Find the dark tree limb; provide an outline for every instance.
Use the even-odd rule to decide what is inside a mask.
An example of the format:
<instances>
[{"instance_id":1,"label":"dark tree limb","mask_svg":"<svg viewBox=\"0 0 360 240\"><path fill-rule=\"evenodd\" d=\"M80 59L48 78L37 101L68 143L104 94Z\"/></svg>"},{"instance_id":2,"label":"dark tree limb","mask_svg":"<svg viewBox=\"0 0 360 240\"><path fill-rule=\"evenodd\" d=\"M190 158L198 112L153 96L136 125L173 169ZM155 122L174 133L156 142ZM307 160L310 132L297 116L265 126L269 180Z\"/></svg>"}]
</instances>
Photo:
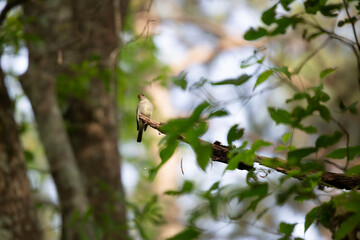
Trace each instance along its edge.
<instances>
[{"instance_id":1,"label":"dark tree limb","mask_svg":"<svg viewBox=\"0 0 360 240\"><path fill-rule=\"evenodd\" d=\"M360 176L347 176L344 174L328 172L324 172L321 176L322 181L324 185L341 189L345 189L350 190L356 188L360 186ZM213 151L211 159L214 161L220 162L228 164L229 160L227 156L230 150L228 147L222 145L216 142L211 144ZM258 155L253 160L263 166L268 167L284 174L288 174L292 169L281 167L275 167L266 163L265 160L270 158ZM149 125L153 128L164 134L167 134L160 127L166 123L158 123L153 121L147 117L140 114L140 119ZM248 166L243 164L239 164L238 169L241 170L248 170L252 169L252 166ZM273 160L281 163L286 163L286 160L277 157ZM186 142L186 140L183 136L179 135L179 140ZM296 178L300 180L306 176L296 176Z\"/></svg>"}]
</instances>

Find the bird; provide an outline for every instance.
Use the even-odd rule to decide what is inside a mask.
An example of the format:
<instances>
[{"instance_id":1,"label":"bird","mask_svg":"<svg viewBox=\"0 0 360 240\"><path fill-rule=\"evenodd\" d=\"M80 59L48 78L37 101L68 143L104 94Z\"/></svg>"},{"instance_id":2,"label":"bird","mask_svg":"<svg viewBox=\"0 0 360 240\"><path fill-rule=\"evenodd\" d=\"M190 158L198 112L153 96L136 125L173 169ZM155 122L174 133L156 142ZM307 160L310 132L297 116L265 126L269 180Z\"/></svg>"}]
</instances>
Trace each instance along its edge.
<instances>
[{"instance_id":1,"label":"bird","mask_svg":"<svg viewBox=\"0 0 360 240\"><path fill-rule=\"evenodd\" d=\"M144 130L145 132L147 128L147 124L146 124L139 118L139 114L141 114L149 118L153 117L152 116L153 110L153 104L144 96L145 95L141 93L139 94L138 95L139 103L138 103L136 112L137 130L138 131L137 142L141 142L142 140L142 134Z\"/></svg>"}]
</instances>

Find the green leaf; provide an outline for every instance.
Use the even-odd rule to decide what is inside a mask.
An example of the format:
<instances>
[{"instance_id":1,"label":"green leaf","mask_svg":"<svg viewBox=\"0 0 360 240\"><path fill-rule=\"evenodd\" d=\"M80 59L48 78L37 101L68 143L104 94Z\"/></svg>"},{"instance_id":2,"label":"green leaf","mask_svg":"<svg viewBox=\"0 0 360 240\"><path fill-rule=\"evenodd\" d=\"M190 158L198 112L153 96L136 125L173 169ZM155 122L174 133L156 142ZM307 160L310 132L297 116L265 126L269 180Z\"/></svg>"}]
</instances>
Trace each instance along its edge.
<instances>
[{"instance_id":1,"label":"green leaf","mask_svg":"<svg viewBox=\"0 0 360 240\"><path fill-rule=\"evenodd\" d=\"M227 138L228 146L231 147L233 142L236 140L240 139L242 137L244 133L244 129L242 128L238 128L238 124L235 124L235 125L231 127L227 135Z\"/></svg>"},{"instance_id":2,"label":"green leaf","mask_svg":"<svg viewBox=\"0 0 360 240\"><path fill-rule=\"evenodd\" d=\"M337 25L339 28L340 28L345 25L345 21L341 20L340 20Z\"/></svg>"},{"instance_id":3,"label":"green leaf","mask_svg":"<svg viewBox=\"0 0 360 240\"><path fill-rule=\"evenodd\" d=\"M347 148L339 148L330 153L326 155L326 157L336 159L342 159L346 157L347 157ZM356 145L358 146L353 146L349 147L349 159L352 160L356 157L354 156L360 155L360 145Z\"/></svg>"},{"instance_id":4,"label":"green leaf","mask_svg":"<svg viewBox=\"0 0 360 240\"><path fill-rule=\"evenodd\" d=\"M192 90L197 89L203 86L207 83L208 83L208 80L205 78L201 78L201 79L190 86L189 90Z\"/></svg>"},{"instance_id":5,"label":"green leaf","mask_svg":"<svg viewBox=\"0 0 360 240\"><path fill-rule=\"evenodd\" d=\"M195 126L188 129L183 133L185 138L187 142L195 152L198 165L205 171L205 169L210 160L210 158L212 151L211 144L208 143L199 139L199 135L200 136L205 132L207 128L207 124L205 122L201 122L195 125ZM195 124L199 120L201 113L206 105L202 106L204 107L198 108L197 109L199 109L198 113L196 109L195 109L194 114L188 119L195 119Z\"/></svg>"},{"instance_id":6,"label":"green leaf","mask_svg":"<svg viewBox=\"0 0 360 240\"><path fill-rule=\"evenodd\" d=\"M351 175L349 176L354 175L360 175L360 165L357 165L351 168L347 171L346 170L346 175Z\"/></svg>"},{"instance_id":7,"label":"green leaf","mask_svg":"<svg viewBox=\"0 0 360 240\"><path fill-rule=\"evenodd\" d=\"M295 0L280 0L280 2L283 7L286 11L290 11L289 4L290 4Z\"/></svg>"},{"instance_id":8,"label":"green leaf","mask_svg":"<svg viewBox=\"0 0 360 240\"><path fill-rule=\"evenodd\" d=\"M355 102L351 104L348 108L351 114L356 115L357 115L358 112L356 106L358 102L359 101L355 101Z\"/></svg>"},{"instance_id":9,"label":"green leaf","mask_svg":"<svg viewBox=\"0 0 360 240\"><path fill-rule=\"evenodd\" d=\"M319 101L324 102L328 102L326 101L330 100L330 96L326 93L322 91L319 91L316 95L317 98L318 96L319 100Z\"/></svg>"},{"instance_id":10,"label":"green leaf","mask_svg":"<svg viewBox=\"0 0 360 240\"><path fill-rule=\"evenodd\" d=\"M270 168L282 167L282 168L286 167L286 166L285 162L276 158L266 158L262 160L262 165L263 165Z\"/></svg>"},{"instance_id":11,"label":"green leaf","mask_svg":"<svg viewBox=\"0 0 360 240\"><path fill-rule=\"evenodd\" d=\"M202 103L195 108L192 114L189 118L190 121L197 121L199 120L202 113L206 108L210 106L210 104L206 102L204 102Z\"/></svg>"},{"instance_id":12,"label":"green leaf","mask_svg":"<svg viewBox=\"0 0 360 240\"><path fill-rule=\"evenodd\" d=\"M326 106L322 105L320 105L318 109L319 112L321 117L326 121L329 122L331 119L331 115L329 110Z\"/></svg>"},{"instance_id":13,"label":"green leaf","mask_svg":"<svg viewBox=\"0 0 360 240\"><path fill-rule=\"evenodd\" d=\"M34 162L35 158L33 152L26 150L24 150L24 152L25 160L27 164L32 163Z\"/></svg>"},{"instance_id":14,"label":"green leaf","mask_svg":"<svg viewBox=\"0 0 360 240\"><path fill-rule=\"evenodd\" d=\"M305 127L301 126L298 128L304 131L309 134L317 133L317 129L313 126L307 126Z\"/></svg>"},{"instance_id":15,"label":"green leaf","mask_svg":"<svg viewBox=\"0 0 360 240\"><path fill-rule=\"evenodd\" d=\"M330 68L323 70L320 74L320 78L323 78L332 73L337 69L335 68Z\"/></svg>"},{"instance_id":16,"label":"green leaf","mask_svg":"<svg viewBox=\"0 0 360 240\"><path fill-rule=\"evenodd\" d=\"M340 20L337 25L338 27L342 27L346 24L356 23L357 19L354 15L353 17L350 18L352 19L347 18L344 20Z\"/></svg>"},{"instance_id":17,"label":"green leaf","mask_svg":"<svg viewBox=\"0 0 360 240\"><path fill-rule=\"evenodd\" d=\"M360 222L360 213L356 213L351 216L346 220L342 223L338 229L335 234L335 239L345 239L346 235L350 233L354 228L359 226Z\"/></svg>"},{"instance_id":18,"label":"green leaf","mask_svg":"<svg viewBox=\"0 0 360 240\"><path fill-rule=\"evenodd\" d=\"M292 26L294 29L297 24L298 23L303 21L302 19L296 16L286 17L287 16L282 16L282 17L276 20L277 27L272 31L269 33L268 34L268 35L273 36L280 34L285 34L288 27L291 26Z\"/></svg>"},{"instance_id":19,"label":"green leaf","mask_svg":"<svg viewBox=\"0 0 360 240\"><path fill-rule=\"evenodd\" d=\"M288 152L288 154L287 158L289 163L297 163L302 159L307 156L315 152L316 152L316 148L308 147L310 148L302 148L291 151Z\"/></svg>"},{"instance_id":20,"label":"green leaf","mask_svg":"<svg viewBox=\"0 0 360 240\"><path fill-rule=\"evenodd\" d=\"M211 144L200 142L199 144L194 147L195 146L192 146L196 154L197 160L197 162L201 169L205 171L206 167L208 164L209 163L212 152Z\"/></svg>"},{"instance_id":21,"label":"green leaf","mask_svg":"<svg viewBox=\"0 0 360 240\"><path fill-rule=\"evenodd\" d=\"M262 57L262 58L256 61L256 63L261 64L262 64L265 59L265 57Z\"/></svg>"},{"instance_id":22,"label":"green leaf","mask_svg":"<svg viewBox=\"0 0 360 240\"><path fill-rule=\"evenodd\" d=\"M321 83L317 86L306 88L309 90L311 90L316 93L316 92L320 92L322 89L323 91L324 85L325 84Z\"/></svg>"},{"instance_id":23,"label":"green leaf","mask_svg":"<svg viewBox=\"0 0 360 240\"><path fill-rule=\"evenodd\" d=\"M256 151L260 148L262 147L271 146L272 144L272 143L264 141L260 139L256 140L253 144L251 148L251 150L255 152Z\"/></svg>"},{"instance_id":24,"label":"green leaf","mask_svg":"<svg viewBox=\"0 0 360 240\"><path fill-rule=\"evenodd\" d=\"M342 112L347 112L345 111L349 110L351 114L356 115L357 115L357 110L356 106L358 102L358 101L353 102L351 105L347 106L345 105L341 99L339 99L339 107Z\"/></svg>"},{"instance_id":25,"label":"green leaf","mask_svg":"<svg viewBox=\"0 0 360 240\"><path fill-rule=\"evenodd\" d=\"M276 109L272 107L269 107L268 110L272 119L276 122L276 124L282 123L286 124L290 124L292 123L291 118L291 114L285 110L283 109Z\"/></svg>"},{"instance_id":26,"label":"green leaf","mask_svg":"<svg viewBox=\"0 0 360 240\"><path fill-rule=\"evenodd\" d=\"M252 77L251 75L243 74L237 78L233 78L224 80L219 82L211 82L212 85L234 85L238 86L246 82Z\"/></svg>"},{"instance_id":27,"label":"green leaf","mask_svg":"<svg viewBox=\"0 0 360 240\"><path fill-rule=\"evenodd\" d=\"M331 135L323 135L319 136L315 144L317 149L318 148L326 148L335 144L340 140L343 135L341 132L337 131L336 131Z\"/></svg>"},{"instance_id":28,"label":"green leaf","mask_svg":"<svg viewBox=\"0 0 360 240\"><path fill-rule=\"evenodd\" d=\"M167 141L165 147L161 149L159 154L161 159L161 164L163 164L167 162L173 154L175 151L178 145L178 141L174 140L176 141Z\"/></svg>"},{"instance_id":29,"label":"green leaf","mask_svg":"<svg viewBox=\"0 0 360 240\"><path fill-rule=\"evenodd\" d=\"M277 68L273 68L275 71L280 72L284 74L289 78L291 77L291 73L289 71L287 66L282 66L284 67Z\"/></svg>"},{"instance_id":30,"label":"green leaf","mask_svg":"<svg viewBox=\"0 0 360 240\"><path fill-rule=\"evenodd\" d=\"M187 84L186 78L186 74L183 75L185 76L180 76L176 78L173 79L173 83L177 86L182 88L182 90L186 90Z\"/></svg>"},{"instance_id":31,"label":"green leaf","mask_svg":"<svg viewBox=\"0 0 360 240\"><path fill-rule=\"evenodd\" d=\"M324 31L320 31L313 33L306 38L307 41L309 41L316 38L321 35L326 33L322 32Z\"/></svg>"},{"instance_id":32,"label":"green leaf","mask_svg":"<svg viewBox=\"0 0 360 240\"><path fill-rule=\"evenodd\" d=\"M245 32L244 39L248 41L256 40L267 35L267 30L261 27L259 27L256 31L254 28L250 28L246 33Z\"/></svg>"},{"instance_id":33,"label":"green leaf","mask_svg":"<svg viewBox=\"0 0 360 240\"><path fill-rule=\"evenodd\" d=\"M289 150L287 146L282 145L278 145L275 150L276 151L280 152L283 151L288 151Z\"/></svg>"},{"instance_id":34,"label":"green leaf","mask_svg":"<svg viewBox=\"0 0 360 240\"><path fill-rule=\"evenodd\" d=\"M297 106L292 110L291 114L294 119L296 119L296 122L299 122L304 118L309 115L308 111L303 108L304 107Z\"/></svg>"},{"instance_id":35,"label":"green leaf","mask_svg":"<svg viewBox=\"0 0 360 240\"><path fill-rule=\"evenodd\" d=\"M286 102L287 103L294 101L305 99L310 99L310 95L308 93L304 92L299 92L301 93L297 93L292 97L294 98L287 99Z\"/></svg>"},{"instance_id":36,"label":"green leaf","mask_svg":"<svg viewBox=\"0 0 360 240\"><path fill-rule=\"evenodd\" d=\"M277 4L274 5L274 6L267 10L263 12L262 16L261 18L264 23L269 26L270 24L275 22L276 10Z\"/></svg>"},{"instance_id":37,"label":"green leaf","mask_svg":"<svg viewBox=\"0 0 360 240\"><path fill-rule=\"evenodd\" d=\"M325 16L330 17L335 17L337 16L339 11L342 7L344 5L340 4L330 4L323 6L320 8L320 12Z\"/></svg>"},{"instance_id":38,"label":"green leaf","mask_svg":"<svg viewBox=\"0 0 360 240\"><path fill-rule=\"evenodd\" d=\"M212 191L219 189L220 185L220 181L216 181L218 182L213 183L211 187L204 193L205 196L209 196Z\"/></svg>"},{"instance_id":39,"label":"green leaf","mask_svg":"<svg viewBox=\"0 0 360 240\"><path fill-rule=\"evenodd\" d=\"M257 63L261 64L264 60L265 59L264 55L261 59L257 60L256 60L257 58L257 51L255 51L253 55L252 55L246 59L241 61L240 68L243 69L253 65L253 64ZM252 61L254 58L256 61Z\"/></svg>"},{"instance_id":40,"label":"green leaf","mask_svg":"<svg viewBox=\"0 0 360 240\"><path fill-rule=\"evenodd\" d=\"M306 214L305 219L305 227L304 231L305 233L312 224L315 220L317 218L318 212L319 207L316 207L311 210L311 211Z\"/></svg>"},{"instance_id":41,"label":"green leaf","mask_svg":"<svg viewBox=\"0 0 360 240\"><path fill-rule=\"evenodd\" d=\"M325 5L326 1L324 2L325 1L311 0L306 0L304 4L306 12L307 13L312 14L316 14L318 10L319 11L321 6Z\"/></svg>"},{"instance_id":42,"label":"green leaf","mask_svg":"<svg viewBox=\"0 0 360 240\"><path fill-rule=\"evenodd\" d=\"M330 201L321 205L318 212L317 218L320 223L326 228L330 228L330 222L332 218L333 220L333 216L335 213L336 209L334 205L334 201L330 200Z\"/></svg>"},{"instance_id":43,"label":"green leaf","mask_svg":"<svg viewBox=\"0 0 360 240\"><path fill-rule=\"evenodd\" d=\"M212 112L209 114L208 119L210 119L216 117L221 117L229 115L228 111L227 111L223 109L219 110Z\"/></svg>"},{"instance_id":44,"label":"green leaf","mask_svg":"<svg viewBox=\"0 0 360 240\"><path fill-rule=\"evenodd\" d=\"M291 137L292 135L292 133L290 132L283 134L282 139L283 143L287 143Z\"/></svg>"},{"instance_id":45,"label":"green leaf","mask_svg":"<svg viewBox=\"0 0 360 240\"><path fill-rule=\"evenodd\" d=\"M194 186L193 182L186 180L183 184L182 188L178 191L170 190L165 192L165 194L169 195L173 195L174 196L186 194L191 193L194 187Z\"/></svg>"},{"instance_id":46,"label":"green leaf","mask_svg":"<svg viewBox=\"0 0 360 240\"><path fill-rule=\"evenodd\" d=\"M239 202L246 198L258 197L256 199L252 200L248 208L249 209L254 211L261 200L268 196L268 190L269 188L267 183L258 183L251 185L251 187L245 190L241 191L238 195Z\"/></svg>"},{"instance_id":47,"label":"green leaf","mask_svg":"<svg viewBox=\"0 0 360 240\"><path fill-rule=\"evenodd\" d=\"M233 156L229 158L229 161L227 166L225 170L236 170L240 162L248 166L252 166L254 161L255 155L254 151L253 151L249 149L237 149L239 148L231 150L229 154ZM238 153L236 154L233 153Z\"/></svg>"},{"instance_id":48,"label":"green leaf","mask_svg":"<svg viewBox=\"0 0 360 240\"><path fill-rule=\"evenodd\" d=\"M279 228L279 232L284 233L286 237L292 236L291 235L293 231L295 226L296 226L296 222L295 224L291 224L283 222L281 222Z\"/></svg>"},{"instance_id":49,"label":"green leaf","mask_svg":"<svg viewBox=\"0 0 360 240\"><path fill-rule=\"evenodd\" d=\"M254 89L259 85L264 82L273 74L273 70L271 69L266 71L265 71L258 76L256 83L253 89Z\"/></svg>"},{"instance_id":50,"label":"green leaf","mask_svg":"<svg viewBox=\"0 0 360 240\"><path fill-rule=\"evenodd\" d=\"M201 234L201 230L198 229L194 227L190 226L191 227L188 227L184 230L176 235L172 237L167 239L168 240L193 240L198 239Z\"/></svg>"}]
</instances>

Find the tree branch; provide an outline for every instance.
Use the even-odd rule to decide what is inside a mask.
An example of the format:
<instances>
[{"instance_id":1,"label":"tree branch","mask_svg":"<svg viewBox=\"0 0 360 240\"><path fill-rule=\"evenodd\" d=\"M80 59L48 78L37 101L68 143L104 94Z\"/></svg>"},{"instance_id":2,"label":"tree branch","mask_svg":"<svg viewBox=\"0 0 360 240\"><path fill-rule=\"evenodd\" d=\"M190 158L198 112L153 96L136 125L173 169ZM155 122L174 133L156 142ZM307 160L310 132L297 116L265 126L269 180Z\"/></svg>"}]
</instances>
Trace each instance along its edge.
<instances>
[{"instance_id":1,"label":"tree branch","mask_svg":"<svg viewBox=\"0 0 360 240\"><path fill-rule=\"evenodd\" d=\"M345 189L350 190L360 186L360 176L347 176L343 174L337 173L328 172L324 172L321 176L322 181L324 185L341 189ZM214 142L216 143L211 144L213 152L211 157L213 161L221 162L227 164L228 164L229 160L227 156L230 150L228 147L222 145L218 142ZM281 167L275 167L266 163L266 160L270 159L264 156L256 155L254 161L258 163L263 166L271 168L275 170L284 174L288 174L292 169L289 169ZM145 116L140 114L140 119L147 124L153 128L164 134L167 134L160 127L166 123L158 123L152 120ZM243 164L239 164L238 169L241 170L249 170L253 168L252 166L248 166ZM286 163L286 160L276 157L271 159L275 161L281 163ZM186 142L186 140L183 135L179 135L179 140ZM297 179L301 180L306 176L295 176ZM202 140L200 141L207 142ZM315 171L312 173L316 173Z\"/></svg>"},{"instance_id":2,"label":"tree branch","mask_svg":"<svg viewBox=\"0 0 360 240\"><path fill-rule=\"evenodd\" d=\"M329 43L330 38L328 38L317 48L298 65L293 72L293 74L299 74L301 70L310 59L312 58L322 49Z\"/></svg>"},{"instance_id":3,"label":"tree branch","mask_svg":"<svg viewBox=\"0 0 360 240\"><path fill-rule=\"evenodd\" d=\"M0 26L1 26L6 17L7 13L12 9L18 5L26 1L27 0L12 0L14 1L9 0L3 9L0 14Z\"/></svg>"},{"instance_id":4,"label":"tree branch","mask_svg":"<svg viewBox=\"0 0 360 240\"><path fill-rule=\"evenodd\" d=\"M360 45L357 35L354 21L353 21L348 9L348 5L347 1L343 0L344 7L348 18L351 24L354 36L358 50L360 51Z\"/></svg>"}]
</instances>

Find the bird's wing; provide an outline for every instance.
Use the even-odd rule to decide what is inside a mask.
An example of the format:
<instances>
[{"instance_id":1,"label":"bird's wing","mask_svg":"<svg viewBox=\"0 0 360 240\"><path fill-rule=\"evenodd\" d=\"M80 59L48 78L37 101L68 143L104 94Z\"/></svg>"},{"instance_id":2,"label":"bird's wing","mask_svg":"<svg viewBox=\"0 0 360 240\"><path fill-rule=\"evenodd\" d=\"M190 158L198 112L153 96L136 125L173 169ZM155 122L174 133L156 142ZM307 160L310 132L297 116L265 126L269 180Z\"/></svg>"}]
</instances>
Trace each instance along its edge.
<instances>
[{"instance_id":1,"label":"bird's wing","mask_svg":"<svg viewBox=\"0 0 360 240\"><path fill-rule=\"evenodd\" d=\"M139 115L138 114L139 106L137 106L136 113L136 117L137 127L137 131L139 131Z\"/></svg>"}]
</instances>

